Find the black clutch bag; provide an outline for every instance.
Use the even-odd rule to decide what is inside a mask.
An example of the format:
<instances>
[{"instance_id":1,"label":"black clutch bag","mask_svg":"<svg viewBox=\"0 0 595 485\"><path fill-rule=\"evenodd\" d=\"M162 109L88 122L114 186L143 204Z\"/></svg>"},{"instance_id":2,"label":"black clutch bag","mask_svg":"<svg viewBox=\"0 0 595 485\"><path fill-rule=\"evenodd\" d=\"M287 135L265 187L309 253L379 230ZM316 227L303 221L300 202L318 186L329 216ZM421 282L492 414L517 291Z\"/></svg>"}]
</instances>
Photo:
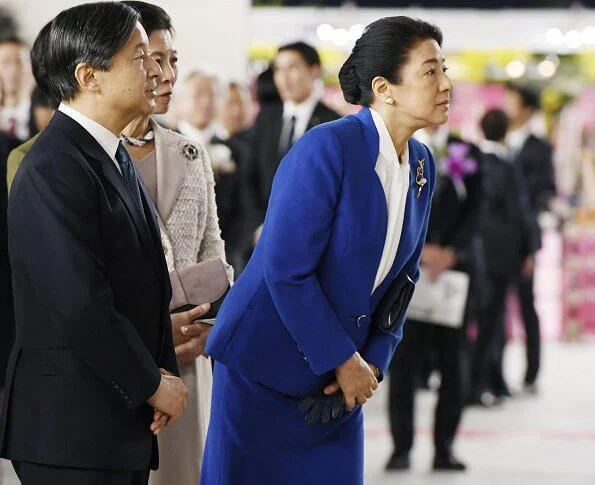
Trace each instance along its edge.
<instances>
[{"instance_id":1,"label":"black clutch bag","mask_svg":"<svg viewBox=\"0 0 595 485\"><path fill-rule=\"evenodd\" d=\"M405 273L401 273L393 282L383 296L372 316L372 324L379 330L384 333L391 333L402 319L406 312L413 295L415 288L415 282Z\"/></svg>"}]
</instances>

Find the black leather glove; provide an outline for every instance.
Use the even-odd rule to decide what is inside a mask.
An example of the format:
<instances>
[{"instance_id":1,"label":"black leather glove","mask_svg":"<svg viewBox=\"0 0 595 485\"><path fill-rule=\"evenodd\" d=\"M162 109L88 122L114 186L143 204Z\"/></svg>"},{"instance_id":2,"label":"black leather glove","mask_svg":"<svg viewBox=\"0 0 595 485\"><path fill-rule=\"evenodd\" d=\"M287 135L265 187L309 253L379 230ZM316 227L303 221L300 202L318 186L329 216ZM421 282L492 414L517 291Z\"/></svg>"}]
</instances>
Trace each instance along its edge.
<instances>
[{"instance_id":1,"label":"black leather glove","mask_svg":"<svg viewBox=\"0 0 595 485\"><path fill-rule=\"evenodd\" d=\"M309 424L327 424L341 418L344 412L344 408L345 404L343 392L339 390L330 395L323 394L325 386L309 394L300 400L298 409L305 414L305 421Z\"/></svg>"}]
</instances>

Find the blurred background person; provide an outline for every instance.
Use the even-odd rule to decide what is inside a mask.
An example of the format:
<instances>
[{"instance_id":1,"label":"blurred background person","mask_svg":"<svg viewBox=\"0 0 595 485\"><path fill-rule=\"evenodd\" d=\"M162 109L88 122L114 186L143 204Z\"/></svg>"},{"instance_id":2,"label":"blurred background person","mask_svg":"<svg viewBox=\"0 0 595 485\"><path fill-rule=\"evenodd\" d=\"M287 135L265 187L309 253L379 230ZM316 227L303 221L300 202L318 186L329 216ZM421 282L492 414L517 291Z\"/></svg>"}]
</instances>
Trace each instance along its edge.
<instances>
[{"instance_id":1,"label":"blurred background person","mask_svg":"<svg viewBox=\"0 0 595 485\"><path fill-rule=\"evenodd\" d=\"M213 175L208 155L202 145L179 134L161 127L150 114L136 119L125 128L122 135L127 148L157 210L163 248L170 273L210 259L225 259L224 244L217 221ZM202 306L171 315L173 337L180 375L189 390L187 410L180 420L159 435L160 465L159 470L151 474L149 484L154 485L194 485L198 483L211 402L212 372L211 362L204 352L204 346L211 327L196 321L206 312ZM161 7L143 2L129 1L125 3L138 11L141 16L141 22L148 34L151 56L162 68L157 83L154 114L165 114L169 108L178 72L178 54L173 41L173 29L170 17ZM233 270L227 265L227 275L231 282ZM179 300L179 295L174 295L174 300Z\"/></svg>"},{"instance_id":2,"label":"blurred background person","mask_svg":"<svg viewBox=\"0 0 595 485\"><path fill-rule=\"evenodd\" d=\"M222 237L225 242L225 249L228 261L239 270L244 266L244 260L241 245L243 228L240 183L240 168L248 156L245 142L230 134L218 119L222 102L222 94L220 82L215 75L199 71L194 71L187 75L182 84L178 107L178 131L190 139L201 143L208 152L216 183L215 190L218 214Z\"/></svg>"},{"instance_id":3,"label":"blurred background person","mask_svg":"<svg viewBox=\"0 0 595 485\"><path fill-rule=\"evenodd\" d=\"M25 43L15 36L0 38L0 79L4 92L4 100L2 110L0 110L0 129L6 133L12 138L17 138L23 141L28 139L31 135L29 129L30 104L29 93L26 88L25 67L25 60L27 56Z\"/></svg>"},{"instance_id":4,"label":"blurred background person","mask_svg":"<svg viewBox=\"0 0 595 485\"><path fill-rule=\"evenodd\" d=\"M38 135L47 127L53 115L59 104L51 95L46 93L37 85L33 91L31 97L30 112L29 131L32 136L30 139L12 150L8 158L6 178L9 190L18 169L22 161L37 139ZM38 72L35 79L40 79L41 77ZM34 52L32 52L32 63L35 58ZM36 68L34 67L34 73L36 73ZM34 65L40 65L35 62Z\"/></svg>"},{"instance_id":5,"label":"blurred background person","mask_svg":"<svg viewBox=\"0 0 595 485\"><path fill-rule=\"evenodd\" d=\"M549 142L534 135L531 131L531 122L538 113L540 106L539 93L534 89L510 83L507 87L505 109L510 121L510 127L506 142L511 150L512 162L519 173L529 200L530 208L537 217L549 209L549 204L556 192L556 187L552 156L552 149ZM522 261L522 267L518 270L521 275L516 288L521 308L522 320L526 336L526 345L527 365L523 381L524 389L530 393L537 393L537 381L541 358L541 340L539 320L535 307L534 284L535 256L532 254ZM538 238L542 240L538 225L534 227L539 231Z\"/></svg>"},{"instance_id":6,"label":"blurred background person","mask_svg":"<svg viewBox=\"0 0 595 485\"><path fill-rule=\"evenodd\" d=\"M258 75L255 81L255 98L258 103L259 107L271 103L275 103L282 102L279 92L275 84L273 68L270 66Z\"/></svg>"},{"instance_id":7,"label":"blurred background person","mask_svg":"<svg viewBox=\"0 0 595 485\"><path fill-rule=\"evenodd\" d=\"M483 179L480 226L481 244L483 255L483 285L478 316L478 333L474 350L470 399L471 403L488 407L511 395L503 374L503 352L506 341L505 320L507 291L512 283L530 275L519 275L518 270L528 258L534 258L539 246L539 239L536 230L537 221L529 206L527 193L519 173L512 162L509 150L505 143L509 122L508 117L502 109L492 109L485 113L480 124L485 139L481 142Z\"/></svg>"},{"instance_id":8,"label":"blurred background person","mask_svg":"<svg viewBox=\"0 0 595 485\"><path fill-rule=\"evenodd\" d=\"M464 406L465 387L466 329L474 296L471 292L468 297L464 320L458 328L422 321L408 320L404 327L403 340L392 361L389 388L389 414L394 450L386 466L387 471L410 469L410 453L414 443L414 399L417 381L423 369L424 359L431 358L441 377L438 400L435 411L434 426L434 458L432 466L434 470L451 470L464 471L467 467L453 454L453 444ZM481 195L480 154L478 148L450 133L448 127L439 125L426 128L415 135L432 150L436 164L437 178L426 240L421 256L421 268L432 282L447 270L466 272L473 280L476 276L477 255L475 242L477 236Z\"/></svg>"},{"instance_id":9,"label":"blurred background person","mask_svg":"<svg viewBox=\"0 0 595 485\"><path fill-rule=\"evenodd\" d=\"M223 95L223 101L220 108L219 119L221 124L223 139L228 139L246 131L250 125L250 114L251 108L249 94L245 88L236 82L229 82L225 87Z\"/></svg>"},{"instance_id":10,"label":"blurred background person","mask_svg":"<svg viewBox=\"0 0 595 485\"><path fill-rule=\"evenodd\" d=\"M250 238L249 244L254 245L259 237L271 190L272 182L278 166L281 160L295 142L309 129L319 124L336 119L340 116L320 101L321 95L319 84L321 76L321 66L319 54L313 47L303 42L296 42L279 48L272 65L274 82L283 103L266 103L262 105L251 134L251 154L249 162L243 174L243 192L245 196L243 207L246 212L246 231Z\"/></svg>"}]
</instances>

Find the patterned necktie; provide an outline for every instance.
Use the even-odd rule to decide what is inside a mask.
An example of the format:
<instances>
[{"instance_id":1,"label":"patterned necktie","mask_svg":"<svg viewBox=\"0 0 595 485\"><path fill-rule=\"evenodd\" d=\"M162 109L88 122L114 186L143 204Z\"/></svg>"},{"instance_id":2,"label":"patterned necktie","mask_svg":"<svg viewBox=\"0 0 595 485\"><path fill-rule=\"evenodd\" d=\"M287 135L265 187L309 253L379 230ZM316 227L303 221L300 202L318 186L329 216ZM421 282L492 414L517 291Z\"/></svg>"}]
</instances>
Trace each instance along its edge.
<instances>
[{"instance_id":1,"label":"patterned necktie","mask_svg":"<svg viewBox=\"0 0 595 485\"><path fill-rule=\"evenodd\" d=\"M121 169L125 183L137 208L145 221L147 221L142 202L141 194L138 177L131 158L128 152L120 141L116 154L116 159Z\"/></svg>"}]
</instances>

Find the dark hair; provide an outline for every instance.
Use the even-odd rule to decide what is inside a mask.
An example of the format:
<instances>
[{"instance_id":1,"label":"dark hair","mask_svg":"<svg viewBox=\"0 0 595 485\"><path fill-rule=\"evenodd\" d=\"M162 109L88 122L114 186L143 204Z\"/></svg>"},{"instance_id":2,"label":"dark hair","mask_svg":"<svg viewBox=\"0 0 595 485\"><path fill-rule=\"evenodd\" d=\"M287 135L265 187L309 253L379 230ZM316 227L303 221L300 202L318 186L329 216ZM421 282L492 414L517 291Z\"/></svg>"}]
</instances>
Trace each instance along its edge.
<instances>
[{"instance_id":1,"label":"dark hair","mask_svg":"<svg viewBox=\"0 0 595 485\"><path fill-rule=\"evenodd\" d=\"M509 124L509 119L505 111L501 109L489 109L483 116L480 122L480 125L486 139L492 141L500 142L504 139L508 130Z\"/></svg>"},{"instance_id":2,"label":"dark hair","mask_svg":"<svg viewBox=\"0 0 595 485\"><path fill-rule=\"evenodd\" d=\"M140 15L140 22L149 37L154 31L161 30L166 30L173 34L173 28L170 16L167 13L164 9L159 6L140 1L131 1L133 0L121 2L136 10Z\"/></svg>"},{"instance_id":3,"label":"dark hair","mask_svg":"<svg viewBox=\"0 0 595 485\"><path fill-rule=\"evenodd\" d=\"M60 100L72 100L78 92L78 85L75 75L75 68L80 63L86 63L100 70L110 70L114 57L127 42L132 34L140 15L132 8L117 2L101 2L81 5L64 10L53 19L47 29L41 31L35 43L45 47L43 58L43 68L47 81L42 89L47 89L48 94Z\"/></svg>"},{"instance_id":4,"label":"dark hair","mask_svg":"<svg viewBox=\"0 0 595 485\"><path fill-rule=\"evenodd\" d=\"M402 83L401 70L408 60L410 50L420 41L432 39L442 46L442 34L439 28L429 23L404 16L394 16L380 19L368 25L361 36L357 41L350 55L343 65L339 73L339 78L344 97L348 103L369 106L373 102L372 80L377 76L382 76L392 83L397 84Z\"/></svg>"},{"instance_id":5,"label":"dark hair","mask_svg":"<svg viewBox=\"0 0 595 485\"><path fill-rule=\"evenodd\" d=\"M35 41L31 50L30 57L32 72L37 85L47 96L50 96L49 92L49 88L47 84L47 74L45 69L44 60L47 48L48 35L52 22L48 22L40 31Z\"/></svg>"},{"instance_id":6,"label":"dark hair","mask_svg":"<svg viewBox=\"0 0 595 485\"><path fill-rule=\"evenodd\" d=\"M281 101L279 93L274 82L273 70L269 67L268 69L259 74L256 80L256 98L259 104L267 104Z\"/></svg>"},{"instance_id":7,"label":"dark hair","mask_svg":"<svg viewBox=\"0 0 595 485\"><path fill-rule=\"evenodd\" d=\"M35 121L34 113L36 108L41 107L54 110L58 108L59 103L56 99L45 93L39 86L35 86L31 95L31 100L29 112L29 117L28 128L30 137L36 135L39 131Z\"/></svg>"},{"instance_id":8,"label":"dark hair","mask_svg":"<svg viewBox=\"0 0 595 485\"><path fill-rule=\"evenodd\" d=\"M540 107L540 94L538 90L530 87L512 83L508 83L506 87L508 91L518 94L524 107L533 109L538 110Z\"/></svg>"},{"instance_id":9,"label":"dark hair","mask_svg":"<svg viewBox=\"0 0 595 485\"><path fill-rule=\"evenodd\" d=\"M19 37L13 34L5 35L1 35L0 33L0 45L5 44L15 44L21 46L26 46L26 43Z\"/></svg>"},{"instance_id":10,"label":"dark hair","mask_svg":"<svg viewBox=\"0 0 595 485\"><path fill-rule=\"evenodd\" d=\"M278 53L285 51L294 51L299 53L308 66L320 66L321 64L320 58L318 53L316 49L310 45L304 42L300 41L281 46L278 50Z\"/></svg>"}]
</instances>

